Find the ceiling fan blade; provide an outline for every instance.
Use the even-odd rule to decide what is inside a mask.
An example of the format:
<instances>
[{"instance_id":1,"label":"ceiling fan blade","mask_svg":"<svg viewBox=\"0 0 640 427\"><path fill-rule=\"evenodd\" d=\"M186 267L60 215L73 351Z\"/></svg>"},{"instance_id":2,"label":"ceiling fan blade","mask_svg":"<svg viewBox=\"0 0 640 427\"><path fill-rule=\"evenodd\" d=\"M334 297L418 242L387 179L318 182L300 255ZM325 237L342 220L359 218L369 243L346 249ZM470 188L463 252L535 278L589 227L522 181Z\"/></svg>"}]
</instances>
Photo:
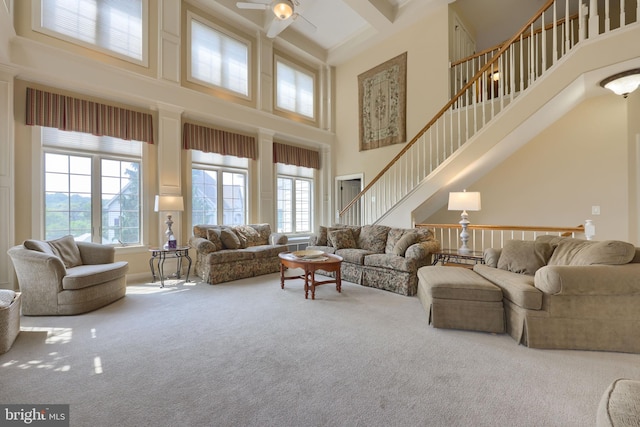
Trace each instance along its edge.
<instances>
[{"instance_id":1,"label":"ceiling fan blade","mask_svg":"<svg viewBox=\"0 0 640 427\"><path fill-rule=\"evenodd\" d=\"M236 5L239 9L247 9L264 10L268 9L268 4L253 3L241 2L237 2Z\"/></svg>"},{"instance_id":2,"label":"ceiling fan blade","mask_svg":"<svg viewBox=\"0 0 640 427\"><path fill-rule=\"evenodd\" d=\"M269 28L267 32L267 38L274 38L288 27L294 20L290 18L288 19L282 20L275 18L271 23Z\"/></svg>"},{"instance_id":3,"label":"ceiling fan blade","mask_svg":"<svg viewBox=\"0 0 640 427\"><path fill-rule=\"evenodd\" d=\"M291 17L298 23L303 27L305 31L313 33L317 31L317 27L310 21L302 15L297 13L296 13ZM301 19L297 19L298 17L303 18Z\"/></svg>"}]
</instances>

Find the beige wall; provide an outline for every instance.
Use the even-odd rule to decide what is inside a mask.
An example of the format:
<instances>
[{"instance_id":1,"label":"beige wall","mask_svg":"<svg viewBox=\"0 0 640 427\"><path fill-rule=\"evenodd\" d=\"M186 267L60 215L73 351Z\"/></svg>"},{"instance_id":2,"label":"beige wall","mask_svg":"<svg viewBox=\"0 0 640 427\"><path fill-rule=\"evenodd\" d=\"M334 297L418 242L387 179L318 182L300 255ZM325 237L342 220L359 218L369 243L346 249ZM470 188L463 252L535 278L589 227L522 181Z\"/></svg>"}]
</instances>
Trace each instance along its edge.
<instances>
[{"instance_id":1,"label":"beige wall","mask_svg":"<svg viewBox=\"0 0 640 427\"><path fill-rule=\"evenodd\" d=\"M337 143L335 153L336 168L334 172L336 176L364 173L365 184L371 181L379 172L406 144L399 144L367 151L359 152L358 90L358 75L406 51L407 56L407 137L410 141L417 133L447 101L448 87L448 44L446 43L448 30L448 10L446 5L426 19L336 68L336 125Z\"/></svg>"},{"instance_id":2,"label":"beige wall","mask_svg":"<svg viewBox=\"0 0 640 427\"><path fill-rule=\"evenodd\" d=\"M475 224L516 225L576 226L591 218L596 225L596 240L619 239L638 242L637 237L631 234L629 224L633 220L629 202L630 178L637 167L629 161L630 138L628 122L634 114L637 119L639 110L637 100L640 94L633 94L634 100L609 94L586 100L547 129L493 170L469 187L467 191L480 191L482 196L482 211L470 212L470 221ZM422 222L429 223L457 223L460 219L460 212L450 212L445 207ZM591 208L595 205L601 206L601 215L593 217Z\"/></svg>"}]
</instances>

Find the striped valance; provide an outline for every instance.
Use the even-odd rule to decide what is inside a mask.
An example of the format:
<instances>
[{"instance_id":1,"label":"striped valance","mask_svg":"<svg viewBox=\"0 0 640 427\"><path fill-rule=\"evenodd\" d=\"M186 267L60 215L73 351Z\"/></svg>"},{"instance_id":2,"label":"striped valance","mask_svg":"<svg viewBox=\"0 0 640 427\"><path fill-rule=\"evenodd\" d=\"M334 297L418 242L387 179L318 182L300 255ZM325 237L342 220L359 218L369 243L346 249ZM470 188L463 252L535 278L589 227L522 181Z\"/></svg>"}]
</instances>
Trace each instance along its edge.
<instances>
[{"instance_id":1,"label":"striped valance","mask_svg":"<svg viewBox=\"0 0 640 427\"><path fill-rule=\"evenodd\" d=\"M274 163L281 163L305 167L309 168L320 169L320 164L319 153L318 151L292 146L274 142L273 147L273 159Z\"/></svg>"},{"instance_id":2,"label":"striped valance","mask_svg":"<svg viewBox=\"0 0 640 427\"><path fill-rule=\"evenodd\" d=\"M191 149L224 155L229 155L244 158L257 159L257 146L255 137L239 134L189 123L185 123L183 131L183 145L184 149Z\"/></svg>"},{"instance_id":3,"label":"striped valance","mask_svg":"<svg viewBox=\"0 0 640 427\"><path fill-rule=\"evenodd\" d=\"M154 144L153 133L152 114L144 113L90 101L31 88L27 88L26 119L26 124L57 128L61 130L82 132L100 136L109 136L126 140L133 140Z\"/></svg>"}]
</instances>

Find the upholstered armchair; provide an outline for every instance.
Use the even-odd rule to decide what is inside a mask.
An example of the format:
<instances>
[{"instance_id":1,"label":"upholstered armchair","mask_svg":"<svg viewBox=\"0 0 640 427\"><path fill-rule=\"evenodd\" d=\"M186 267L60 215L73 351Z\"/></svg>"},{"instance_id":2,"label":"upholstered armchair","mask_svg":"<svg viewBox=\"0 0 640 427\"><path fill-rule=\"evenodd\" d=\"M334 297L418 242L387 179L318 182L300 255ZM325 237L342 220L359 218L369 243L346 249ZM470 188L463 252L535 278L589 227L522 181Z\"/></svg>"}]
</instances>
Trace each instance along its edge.
<instances>
[{"instance_id":1,"label":"upholstered armchair","mask_svg":"<svg viewBox=\"0 0 640 427\"><path fill-rule=\"evenodd\" d=\"M128 263L123 261L115 262L115 249L109 246L86 242L75 242L71 235L59 239L50 241L28 240L23 244L10 248L8 252L13 263L22 295L22 315L70 315L88 312L104 306L124 296L126 292L126 274L128 270Z\"/></svg>"}]
</instances>

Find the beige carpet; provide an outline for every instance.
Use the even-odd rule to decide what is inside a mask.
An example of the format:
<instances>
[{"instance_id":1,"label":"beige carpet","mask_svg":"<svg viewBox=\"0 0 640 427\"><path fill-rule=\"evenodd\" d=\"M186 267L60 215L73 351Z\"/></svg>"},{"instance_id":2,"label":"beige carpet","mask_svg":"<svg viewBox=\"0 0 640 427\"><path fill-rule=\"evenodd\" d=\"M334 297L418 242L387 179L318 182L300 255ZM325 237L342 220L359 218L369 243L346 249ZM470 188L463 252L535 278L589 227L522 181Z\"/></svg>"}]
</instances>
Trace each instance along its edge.
<instances>
[{"instance_id":1,"label":"beige carpet","mask_svg":"<svg viewBox=\"0 0 640 427\"><path fill-rule=\"evenodd\" d=\"M66 317L22 317L22 330L12 349L0 357L0 403L70 403L71 426L594 426L598 401L610 382L621 377L640 379L640 355L600 352L536 350L517 345L509 336L472 332L434 329L427 325L426 314L417 299L345 283L341 295L329 284L318 288L316 301L305 300L301 282L290 280L282 291L276 274L213 286L170 281L162 291L156 284L129 285L126 298L104 308L85 315Z\"/></svg>"}]
</instances>

